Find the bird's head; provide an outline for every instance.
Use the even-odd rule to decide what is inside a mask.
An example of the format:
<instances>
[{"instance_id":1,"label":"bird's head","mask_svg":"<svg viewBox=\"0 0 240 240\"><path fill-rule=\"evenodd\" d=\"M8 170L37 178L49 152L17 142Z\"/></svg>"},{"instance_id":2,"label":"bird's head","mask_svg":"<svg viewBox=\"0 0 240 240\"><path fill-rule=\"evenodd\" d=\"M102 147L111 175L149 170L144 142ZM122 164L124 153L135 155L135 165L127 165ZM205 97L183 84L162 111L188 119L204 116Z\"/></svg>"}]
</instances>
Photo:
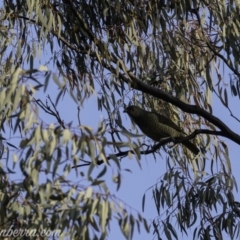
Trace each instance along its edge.
<instances>
[{"instance_id":1,"label":"bird's head","mask_svg":"<svg viewBox=\"0 0 240 240\"><path fill-rule=\"evenodd\" d=\"M143 115L144 114L144 110L137 106L131 105L133 106L129 106L123 111L126 112L130 117L135 118L136 118Z\"/></svg>"}]
</instances>

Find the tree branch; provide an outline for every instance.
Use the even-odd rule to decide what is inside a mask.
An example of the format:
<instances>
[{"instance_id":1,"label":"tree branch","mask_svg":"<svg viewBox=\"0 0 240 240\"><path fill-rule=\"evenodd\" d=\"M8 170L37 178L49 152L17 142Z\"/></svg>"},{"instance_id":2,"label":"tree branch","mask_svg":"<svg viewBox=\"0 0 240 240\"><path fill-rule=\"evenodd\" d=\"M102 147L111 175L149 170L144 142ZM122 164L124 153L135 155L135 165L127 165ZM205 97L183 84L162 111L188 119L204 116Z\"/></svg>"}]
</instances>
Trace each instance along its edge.
<instances>
[{"instance_id":1,"label":"tree branch","mask_svg":"<svg viewBox=\"0 0 240 240\"><path fill-rule=\"evenodd\" d=\"M236 143L240 145L240 135L239 135L234 132L223 122L221 120L205 110L195 105L191 105L181 101L177 98L162 90L151 86L135 77L133 74L129 73L130 77L131 77L132 81L127 77L119 72L119 77L125 82L129 84L130 83L132 88L139 90L143 92L151 95L159 99L161 99L172 104L185 112L193 114L196 114L204 118L216 126L221 130L222 134L222 136L224 136L230 139Z\"/></svg>"},{"instance_id":2,"label":"tree branch","mask_svg":"<svg viewBox=\"0 0 240 240\"><path fill-rule=\"evenodd\" d=\"M49 99L54 109L53 111L46 100L46 104L45 104L39 99L36 100L34 97L34 102L48 114L52 115L53 116L57 119L59 124L61 125L63 129L65 129L64 122L61 118L57 109L56 108L56 107L52 101L49 95L48 94L48 99Z\"/></svg>"},{"instance_id":3,"label":"tree branch","mask_svg":"<svg viewBox=\"0 0 240 240\"><path fill-rule=\"evenodd\" d=\"M222 136L226 137L224 132L220 131L213 131L205 129L198 129L189 135L185 137L171 138L172 137L162 139L156 144L149 149L140 151L140 154L143 155L147 155L153 153L162 146L168 143L172 142L175 144L182 143L186 141L188 141L196 137L197 135L202 134L215 135ZM117 157L125 157L127 156L129 152L133 154L135 154L136 153L132 150L128 150L126 151L121 151L114 155ZM86 163L73 166L72 168L76 168L85 166L89 166L92 162L83 161ZM104 163L104 161L102 160L98 160L96 165L100 165ZM110 160L111 158L111 156L109 156L105 159Z\"/></svg>"}]
</instances>

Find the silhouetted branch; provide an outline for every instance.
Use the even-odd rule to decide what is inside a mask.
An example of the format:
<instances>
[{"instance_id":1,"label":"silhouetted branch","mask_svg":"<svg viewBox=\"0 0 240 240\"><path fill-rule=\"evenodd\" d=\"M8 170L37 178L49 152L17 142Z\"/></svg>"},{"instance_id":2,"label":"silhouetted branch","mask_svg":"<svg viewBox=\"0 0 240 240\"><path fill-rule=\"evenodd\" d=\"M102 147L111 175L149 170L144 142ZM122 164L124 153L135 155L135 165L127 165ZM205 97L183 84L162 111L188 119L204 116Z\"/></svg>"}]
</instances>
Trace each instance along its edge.
<instances>
[{"instance_id":1,"label":"silhouetted branch","mask_svg":"<svg viewBox=\"0 0 240 240\"><path fill-rule=\"evenodd\" d=\"M165 138L160 141L149 149L140 151L140 154L143 155L147 155L153 153L162 146L170 142L172 142L175 144L182 143L186 141L188 141L196 137L197 135L202 134L214 135L223 136L225 137L225 134L221 131L213 131L205 129L198 129L189 135L185 137L171 138L172 137ZM126 150L128 151L122 151L115 154L116 157L124 157L128 156L129 152L133 154L135 154L135 151L131 150ZM76 168L85 166L89 166L92 162L83 161L85 162L85 163L74 166L71 168ZM104 163L104 161L102 160L98 160L96 165L100 165ZM109 160L112 158L109 156L108 155L107 160Z\"/></svg>"},{"instance_id":2,"label":"silhouetted branch","mask_svg":"<svg viewBox=\"0 0 240 240\"><path fill-rule=\"evenodd\" d=\"M223 122L221 120L205 110L195 105L191 105L179 100L178 98L171 95L160 89L155 88L142 81L138 79L133 75L131 75L131 79L133 79L133 81L131 81L125 76L121 74L121 78L128 83L131 82L131 86L135 89L139 90L143 92L151 95L159 99L161 99L172 104L185 112L198 115L209 121L211 123L218 127L221 131L221 135L226 137L230 139L236 143L240 145L240 135L239 135L234 132Z\"/></svg>"},{"instance_id":3,"label":"silhouetted branch","mask_svg":"<svg viewBox=\"0 0 240 240\"><path fill-rule=\"evenodd\" d=\"M37 105L45 111L46 113L51 115L55 117L60 125L65 129L64 122L61 118L57 109L56 108L56 107L52 101L49 95L47 96L49 97L47 97L51 103L51 104L54 109L53 111L46 100L46 104L45 104L39 99L34 99Z\"/></svg>"}]
</instances>

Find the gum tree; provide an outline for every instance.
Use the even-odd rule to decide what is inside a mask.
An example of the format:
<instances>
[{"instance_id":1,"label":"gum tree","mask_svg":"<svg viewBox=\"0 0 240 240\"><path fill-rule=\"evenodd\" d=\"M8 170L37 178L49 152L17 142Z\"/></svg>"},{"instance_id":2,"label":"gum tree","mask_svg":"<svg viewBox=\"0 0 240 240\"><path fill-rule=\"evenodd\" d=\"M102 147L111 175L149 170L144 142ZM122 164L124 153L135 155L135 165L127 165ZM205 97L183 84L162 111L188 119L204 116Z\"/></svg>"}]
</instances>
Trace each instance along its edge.
<instances>
[{"instance_id":1,"label":"gum tree","mask_svg":"<svg viewBox=\"0 0 240 240\"><path fill-rule=\"evenodd\" d=\"M68 237L83 239L105 239L109 231L109 224L116 218L123 235L128 239L132 238L134 228L148 230L150 225L157 240L164 233L168 239L177 238L177 230L187 235L191 228L195 239L223 239L224 232L232 239L239 235L239 204L234 197L235 179L232 174L226 139L240 144L240 135L220 119L213 114L212 94L220 100L221 108L226 108L239 125L239 120L229 103L229 93L232 93L231 101L239 101L240 94L239 75L239 5L237 1L173 1L120 1L44 0L40 1L30 0L4 0L1 7L0 44L1 74L0 78L1 134L1 180L1 226L6 228L10 224L16 228L59 229ZM167 165L166 173L152 190L158 216L153 222L149 223L111 193L108 188L110 181L105 178L107 172L114 170L115 174L113 180L119 189L121 182L121 159L134 155L138 162L143 154L157 158L164 151ZM139 135L135 126L131 130L123 126L120 109L129 104L134 104L149 110L153 109L169 118L181 127L187 133L186 137L175 139L164 139L157 144ZM97 103L99 112L103 113L104 117L96 132L87 126L82 125L80 120L72 123L66 123L58 107L60 103L72 99L79 110L93 94L97 94ZM177 144L190 139L202 150L196 157ZM70 180L69 175L74 173L78 179L87 179L84 184ZM11 175L17 171L22 175L21 179L11 181ZM49 91L49 85L57 97L38 95ZM55 124L44 120L46 114L55 118ZM80 119L80 109L76 114L76 119ZM147 204L143 195L143 207Z\"/></svg>"}]
</instances>

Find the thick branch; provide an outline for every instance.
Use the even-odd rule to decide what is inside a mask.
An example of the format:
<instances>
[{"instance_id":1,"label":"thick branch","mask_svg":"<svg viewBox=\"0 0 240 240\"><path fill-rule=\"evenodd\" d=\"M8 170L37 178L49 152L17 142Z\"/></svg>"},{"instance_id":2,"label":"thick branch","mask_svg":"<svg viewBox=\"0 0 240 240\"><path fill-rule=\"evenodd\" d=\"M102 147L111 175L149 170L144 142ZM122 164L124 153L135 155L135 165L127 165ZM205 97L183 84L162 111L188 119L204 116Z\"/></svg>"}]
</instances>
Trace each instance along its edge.
<instances>
[{"instance_id":1,"label":"thick branch","mask_svg":"<svg viewBox=\"0 0 240 240\"><path fill-rule=\"evenodd\" d=\"M224 136L230 139L236 143L240 145L240 135L239 135L234 132L223 122L221 120L205 110L195 105L191 105L181 101L177 98L171 95L160 89L151 86L135 77L133 74L129 73L131 80L124 75L123 74L119 74L119 76L123 81L127 83L131 82L131 87L135 89L151 95L159 99L161 99L172 104L176 106L185 112L193 114L196 114L204 118L219 128L222 132L223 136Z\"/></svg>"}]
</instances>

